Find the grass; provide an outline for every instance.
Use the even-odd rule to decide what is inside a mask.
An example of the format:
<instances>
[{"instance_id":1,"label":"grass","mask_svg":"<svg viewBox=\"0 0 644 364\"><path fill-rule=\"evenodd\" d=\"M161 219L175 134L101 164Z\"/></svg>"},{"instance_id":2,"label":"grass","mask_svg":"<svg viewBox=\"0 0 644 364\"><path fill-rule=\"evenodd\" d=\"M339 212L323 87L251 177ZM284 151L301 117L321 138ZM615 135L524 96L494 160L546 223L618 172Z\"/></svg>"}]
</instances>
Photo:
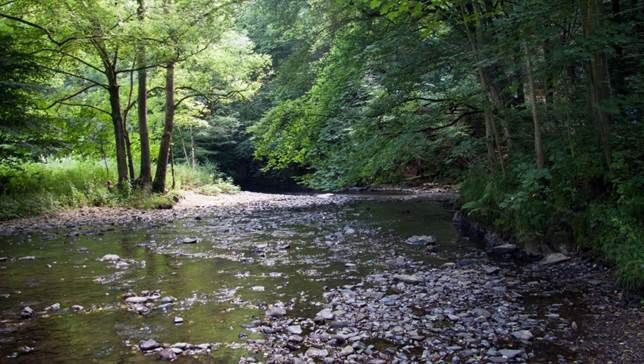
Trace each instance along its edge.
<instances>
[{"instance_id":1,"label":"grass","mask_svg":"<svg viewBox=\"0 0 644 364\"><path fill-rule=\"evenodd\" d=\"M41 163L30 162L17 165L0 165L0 220L5 220L36 215L85 206L125 206L144 209L169 208L179 200L180 190L195 190L206 194L231 193L239 191L238 187L233 185L231 181L223 177L211 166L199 166L194 169L186 165L175 165L176 189L165 194L155 194L138 190L120 192L108 187L108 181L112 182L116 181L115 168L110 164L106 170L104 162L93 160L82 160L71 158L64 158ZM167 184L172 183L170 174L167 179Z\"/></svg>"}]
</instances>

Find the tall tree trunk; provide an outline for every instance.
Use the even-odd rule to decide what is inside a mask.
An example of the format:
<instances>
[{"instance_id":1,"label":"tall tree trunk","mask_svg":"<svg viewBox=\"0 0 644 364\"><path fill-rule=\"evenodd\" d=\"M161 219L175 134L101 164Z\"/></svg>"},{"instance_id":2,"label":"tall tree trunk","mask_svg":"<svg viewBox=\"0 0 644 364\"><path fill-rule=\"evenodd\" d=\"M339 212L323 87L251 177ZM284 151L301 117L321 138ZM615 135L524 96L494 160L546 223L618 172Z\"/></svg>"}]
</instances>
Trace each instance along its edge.
<instances>
[{"instance_id":1,"label":"tall tree trunk","mask_svg":"<svg viewBox=\"0 0 644 364\"><path fill-rule=\"evenodd\" d=\"M531 107L534 131L534 144L537 168L542 169L544 168L545 162L542 139L541 132L541 127L537 107L537 102L535 92L535 88L532 70L532 64L530 55L526 44L524 45L526 68L526 73L529 89L529 95Z\"/></svg>"},{"instance_id":2,"label":"tall tree trunk","mask_svg":"<svg viewBox=\"0 0 644 364\"><path fill-rule=\"evenodd\" d=\"M184 155L185 164L186 162L187 164L190 159L189 155L188 154L186 144L184 139L184 135L182 129L183 128L178 128L179 133L181 141L182 146L182 150Z\"/></svg>"},{"instance_id":3,"label":"tall tree trunk","mask_svg":"<svg viewBox=\"0 0 644 364\"><path fill-rule=\"evenodd\" d=\"M146 188L150 186L152 181L151 172L151 166L150 149L148 129L147 118L147 74L145 56L145 46L140 42L137 47L137 56L138 80L138 94L137 98L138 124L140 139L140 182L142 187ZM138 0L138 8L137 12L140 23L143 23L145 16L145 7L144 0Z\"/></svg>"},{"instance_id":4,"label":"tall tree trunk","mask_svg":"<svg viewBox=\"0 0 644 364\"><path fill-rule=\"evenodd\" d=\"M485 131L485 139L487 151L488 164L492 173L496 172L496 155L494 140L492 130L492 125L493 121L491 113L488 107L485 107L484 113Z\"/></svg>"},{"instance_id":5,"label":"tall tree trunk","mask_svg":"<svg viewBox=\"0 0 644 364\"><path fill-rule=\"evenodd\" d=\"M601 109L601 104L610 98L610 83L607 68L607 61L605 52L602 50L595 50L587 67L589 71L590 79L590 103L596 125L599 133L601 146L606 167L610 167L611 157L611 150L609 142L609 116L605 111ZM595 36L598 19L600 15L600 5L597 0L582 0L583 4L583 21L584 35L587 37Z\"/></svg>"},{"instance_id":6,"label":"tall tree trunk","mask_svg":"<svg viewBox=\"0 0 644 364\"><path fill-rule=\"evenodd\" d=\"M120 102L119 88L116 75L112 67L106 67L107 69L106 75L108 80L108 86L109 98L111 109L111 115L113 124L115 140L118 182L117 180L119 188L125 188L128 182L128 170L126 156L125 138L123 132L124 131L122 117Z\"/></svg>"},{"instance_id":7,"label":"tall tree trunk","mask_svg":"<svg viewBox=\"0 0 644 364\"><path fill-rule=\"evenodd\" d=\"M174 149L172 143L171 145L169 155L170 162L171 166L171 172L172 182L171 187L173 191L176 187L176 177L175 172L174 153Z\"/></svg>"},{"instance_id":8,"label":"tall tree trunk","mask_svg":"<svg viewBox=\"0 0 644 364\"><path fill-rule=\"evenodd\" d=\"M195 169L196 167L196 161L195 144L193 130L191 125L189 128L190 133L191 151L191 156L192 168Z\"/></svg>"},{"instance_id":9,"label":"tall tree trunk","mask_svg":"<svg viewBox=\"0 0 644 364\"><path fill-rule=\"evenodd\" d=\"M160 145L159 155L157 161L157 165L154 182L152 188L154 192L161 193L165 191L165 185L168 161L172 138L173 122L175 109L174 92L174 62L169 62L166 66L166 78L165 91L166 95L165 106L165 114L164 129Z\"/></svg>"},{"instance_id":10,"label":"tall tree trunk","mask_svg":"<svg viewBox=\"0 0 644 364\"><path fill-rule=\"evenodd\" d=\"M130 177L130 181L134 183L135 176L133 160L131 148L131 144L126 124L126 120L127 119L123 118L123 124L122 122L124 141L125 141L126 153L128 165L128 170Z\"/></svg>"}]
</instances>

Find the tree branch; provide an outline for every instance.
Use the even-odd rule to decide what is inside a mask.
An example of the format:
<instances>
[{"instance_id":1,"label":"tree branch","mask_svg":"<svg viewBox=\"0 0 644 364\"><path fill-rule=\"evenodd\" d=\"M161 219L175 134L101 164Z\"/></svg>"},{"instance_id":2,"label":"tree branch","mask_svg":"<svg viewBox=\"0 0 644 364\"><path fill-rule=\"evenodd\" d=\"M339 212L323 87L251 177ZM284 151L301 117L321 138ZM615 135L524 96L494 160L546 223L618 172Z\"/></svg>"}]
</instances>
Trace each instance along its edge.
<instances>
[{"instance_id":1,"label":"tree branch","mask_svg":"<svg viewBox=\"0 0 644 364\"><path fill-rule=\"evenodd\" d=\"M92 105L86 104L76 103L62 102L58 104L61 105L71 106L82 107L86 107L106 114L110 116L111 116L111 112L108 111Z\"/></svg>"},{"instance_id":2,"label":"tree branch","mask_svg":"<svg viewBox=\"0 0 644 364\"><path fill-rule=\"evenodd\" d=\"M108 85L102 83L92 79L82 76L66 71L60 69L54 68L44 65L39 64L39 66L50 71L66 75L80 79L84 80L98 86L108 89Z\"/></svg>"},{"instance_id":3,"label":"tree branch","mask_svg":"<svg viewBox=\"0 0 644 364\"><path fill-rule=\"evenodd\" d=\"M60 103L62 103L75 97L94 87L96 87L99 85L92 84L90 85L85 87L72 94L66 96L60 99L53 102L53 103L46 107L46 109L49 109L56 105Z\"/></svg>"},{"instance_id":4,"label":"tree branch","mask_svg":"<svg viewBox=\"0 0 644 364\"><path fill-rule=\"evenodd\" d=\"M48 29L42 26L24 19L7 14L0 13L0 17L2 17L22 24L27 25L40 31L45 34L50 41L60 47L71 41L80 39L76 37L72 37L59 41L56 40Z\"/></svg>"}]
</instances>

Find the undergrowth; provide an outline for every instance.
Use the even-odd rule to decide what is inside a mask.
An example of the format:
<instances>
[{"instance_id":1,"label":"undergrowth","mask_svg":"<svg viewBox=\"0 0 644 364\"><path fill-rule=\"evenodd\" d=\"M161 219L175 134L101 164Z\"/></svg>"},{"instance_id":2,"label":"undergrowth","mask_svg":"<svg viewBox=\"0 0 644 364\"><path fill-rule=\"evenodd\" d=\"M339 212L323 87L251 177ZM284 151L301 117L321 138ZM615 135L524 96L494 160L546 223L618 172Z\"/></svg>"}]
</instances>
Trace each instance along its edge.
<instances>
[{"instance_id":1,"label":"undergrowth","mask_svg":"<svg viewBox=\"0 0 644 364\"><path fill-rule=\"evenodd\" d=\"M175 165L175 189L163 194L156 194L136 189L120 191L112 186L116 180L116 170L110 162L106 167L103 161L64 158L41 163L32 162L10 165L0 164L0 220L5 220L48 213L70 208L89 206L124 206L145 209L170 208L179 200L180 190L195 190L206 194L231 193L239 191L238 187L218 173L213 166L198 166L194 168L187 165ZM172 177L169 171L166 183L171 184Z\"/></svg>"},{"instance_id":2,"label":"undergrowth","mask_svg":"<svg viewBox=\"0 0 644 364\"><path fill-rule=\"evenodd\" d=\"M549 169L537 170L526 164L517 164L510 167L504 175L498 174L493 177L481 169L473 169L461 184L462 209L475 219L497 229L500 233L514 236L521 242L548 245L556 249L562 245L575 246L592 254L597 258L615 267L616 276L624 287L633 291L641 291L644 287L644 201L641 195L644 185L643 177L622 172L619 165L613 165L609 175L604 175L597 167L575 168L563 161Z\"/></svg>"}]
</instances>

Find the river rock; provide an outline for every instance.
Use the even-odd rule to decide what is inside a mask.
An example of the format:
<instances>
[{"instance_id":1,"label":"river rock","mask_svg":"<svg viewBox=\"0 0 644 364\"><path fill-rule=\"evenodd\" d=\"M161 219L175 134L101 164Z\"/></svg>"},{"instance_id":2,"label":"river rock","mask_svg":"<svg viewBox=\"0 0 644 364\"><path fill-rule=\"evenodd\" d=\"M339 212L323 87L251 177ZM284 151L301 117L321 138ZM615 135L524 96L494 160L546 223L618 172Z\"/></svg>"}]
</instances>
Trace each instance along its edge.
<instances>
[{"instance_id":1,"label":"river rock","mask_svg":"<svg viewBox=\"0 0 644 364\"><path fill-rule=\"evenodd\" d=\"M74 305L70 307L73 312L79 312L83 310L84 308L83 306L79 305Z\"/></svg>"},{"instance_id":2,"label":"river rock","mask_svg":"<svg viewBox=\"0 0 644 364\"><path fill-rule=\"evenodd\" d=\"M283 305L278 303L279 304L269 305L267 310L266 311L266 316L271 317L281 317L286 315L286 311Z\"/></svg>"},{"instance_id":3,"label":"river rock","mask_svg":"<svg viewBox=\"0 0 644 364\"><path fill-rule=\"evenodd\" d=\"M524 341L528 341L532 339L533 338L533 334L528 330L520 330L512 333L512 336L518 340Z\"/></svg>"},{"instance_id":4,"label":"river rock","mask_svg":"<svg viewBox=\"0 0 644 364\"><path fill-rule=\"evenodd\" d=\"M505 243L507 244L496 245L498 246L493 246L489 251L490 254L495 255L501 255L513 253L517 250L517 246L515 244Z\"/></svg>"},{"instance_id":5,"label":"river rock","mask_svg":"<svg viewBox=\"0 0 644 364\"><path fill-rule=\"evenodd\" d=\"M158 301L162 304L167 304L172 303L176 301L176 298L171 296L164 296Z\"/></svg>"},{"instance_id":6,"label":"river rock","mask_svg":"<svg viewBox=\"0 0 644 364\"><path fill-rule=\"evenodd\" d=\"M418 276L414 275L401 274L393 275L393 279L401 281L405 283L416 284L421 282L421 280Z\"/></svg>"},{"instance_id":7,"label":"river rock","mask_svg":"<svg viewBox=\"0 0 644 364\"><path fill-rule=\"evenodd\" d=\"M333 320L334 316L333 312L330 309L326 308L317 313L314 319L315 322L321 322Z\"/></svg>"},{"instance_id":8,"label":"river rock","mask_svg":"<svg viewBox=\"0 0 644 364\"><path fill-rule=\"evenodd\" d=\"M113 262L118 261L121 259L120 256L119 256L115 254L106 254L99 260L104 262L107 261Z\"/></svg>"},{"instance_id":9,"label":"river rock","mask_svg":"<svg viewBox=\"0 0 644 364\"><path fill-rule=\"evenodd\" d=\"M310 358L316 358L320 359L324 358L328 356L328 352L327 350L310 347L305 353L305 357L306 356Z\"/></svg>"},{"instance_id":10,"label":"river rock","mask_svg":"<svg viewBox=\"0 0 644 364\"><path fill-rule=\"evenodd\" d=\"M142 304L148 301L149 299L149 297L137 296L132 296L134 297L129 297L125 299L125 302L128 304L134 304L132 305L138 304Z\"/></svg>"},{"instance_id":11,"label":"river rock","mask_svg":"<svg viewBox=\"0 0 644 364\"><path fill-rule=\"evenodd\" d=\"M55 303L51 305L46 307L45 310L48 311L56 311L60 310L61 306L61 304L59 303Z\"/></svg>"},{"instance_id":12,"label":"river rock","mask_svg":"<svg viewBox=\"0 0 644 364\"><path fill-rule=\"evenodd\" d=\"M508 359L512 359L523 354L525 350L519 349L503 349L498 351L499 354Z\"/></svg>"},{"instance_id":13,"label":"river rock","mask_svg":"<svg viewBox=\"0 0 644 364\"><path fill-rule=\"evenodd\" d=\"M161 346L159 343L152 339L148 339L148 340L143 341L139 344L139 348L143 351L148 351L153 350L160 347Z\"/></svg>"},{"instance_id":14,"label":"river rock","mask_svg":"<svg viewBox=\"0 0 644 364\"><path fill-rule=\"evenodd\" d=\"M569 257L561 253L552 253L554 254L550 254L545 257L540 261L539 260L539 264L544 265L555 264L561 262L566 261L570 259Z\"/></svg>"},{"instance_id":15,"label":"river rock","mask_svg":"<svg viewBox=\"0 0 644 364\"><path fill-rule=\"evenodd\" d=\"M427 245L434 244L438 241L437 240L434 236L430 235L416 235L408 238L405 242L410 245Z\"/></svg>"},{"instance_id":16,"label":"river rock","mask_svg":"<svg viewBox=\"0 0 644 364\"><path fill-rule=\"evenodd\" d=\"M303 331L300 325L291 325L286 328L289 333L292 334L297 335L301 335Z\"/></svg>"},{"instance_id":17,"label":"river rock","mask_svg":"<svg viewBox=\"0 0 644 364\"><path fill-rule=\"evenodd\" d=\"M173 319L174 324L182 324L184 321L185 320L181 317L176 316L175 318L174 316L174 321Z\"/></svg>"},{"instance_id":18,"label":"river rock","mask_svg":"<svg viewBox=\"0 0 644 364\"><path fill-rule=\"evenodd\" d=\"M171 349L164 349L159 352L159 359L163 361L173 361L177 359L177 356L175 352Z\"/></svg>"},{"instance_id":19,"label":"river rock","mask_svg":"<svg viewBox=\"0 0 644 364\"><path fill-rule=\"evenodd\" d=\"M182 244L193 244L197 243L199 239L194 237L185 237L187 238L183 238L181 241Z\"/></svg>"},{"instance_id":20,"label":"river rock","mask_svg":"<svg viewBox=\"0 0 644 364\"><path fill-rule=\"evenodd\" d=\"M350 355L354 353L354 350L352 346L351 345L347 345L341 350L340 355L342 356L346 356Z\"/></svg>"},{"instance_id":21,"label":"river rock","mask_svg":"<svg viewBox=\"0 0 644 364\"><path fill-rule=\"evenodd\" d=\"M20 317L23 319L27 319L32 318L35 316L35 312L31 307L27 306L25 307L24 307L20 313Z\"/></svg>"}]
</instances>

